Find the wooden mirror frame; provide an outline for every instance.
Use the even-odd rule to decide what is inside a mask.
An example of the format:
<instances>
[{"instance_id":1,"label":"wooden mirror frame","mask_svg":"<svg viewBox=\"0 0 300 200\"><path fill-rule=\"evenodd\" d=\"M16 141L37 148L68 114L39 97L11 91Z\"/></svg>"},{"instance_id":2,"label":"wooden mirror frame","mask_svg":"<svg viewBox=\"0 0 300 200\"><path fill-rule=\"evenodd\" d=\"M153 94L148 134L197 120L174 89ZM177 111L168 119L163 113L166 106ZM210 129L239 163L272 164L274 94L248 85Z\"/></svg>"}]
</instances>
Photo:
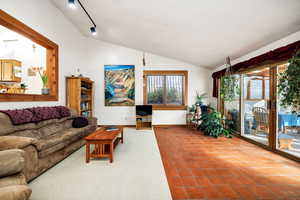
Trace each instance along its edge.
<instances>
[{"instance_id":1,"label":"wooden mirror frame","mask_svg":"<svg viewBox=\"0 0 300 200\"><path fill-rule=\"evenodd\" d=\"M0 25L1 25L26 37L47 49L46 52L46 72L48 76L48 86L50 89L50 95L34 94L9 94L5 93L0 95L0 102L10 102L33 101L58 101L58 45L39 33L34 30L15 18L5 12L0 8Z\"/></svg>"}]
</instances>

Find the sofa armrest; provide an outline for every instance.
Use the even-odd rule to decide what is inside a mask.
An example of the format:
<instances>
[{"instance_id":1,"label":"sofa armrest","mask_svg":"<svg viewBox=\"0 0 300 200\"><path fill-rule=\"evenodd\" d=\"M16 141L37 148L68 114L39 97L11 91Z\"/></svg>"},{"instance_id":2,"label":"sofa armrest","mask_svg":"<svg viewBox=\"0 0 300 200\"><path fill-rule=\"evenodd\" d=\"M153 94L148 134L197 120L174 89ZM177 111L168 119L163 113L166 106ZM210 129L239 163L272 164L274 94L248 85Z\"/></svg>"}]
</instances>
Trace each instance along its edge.
<instances>
[{"instance_id":1,"label":"sofa armrest","mask_svg":"<svg viewBox=\"0 0 300 200\"><path fill-rule=\"evenodd\" d=\"M32 138L28 137L14 136L1 136L0 139L0 150L17 149L21 149L26 147L37 142L37 139Z\"/></svg>"},{"instance_id":2,"label":"sofa armrest","mask_svg":"<svg viewBox=\"0 0 300 200\"><path fill-rule=\"evenodd\" d=\"M23 169L25 161L24 156L24 151L19 149L12 149L10 150L0 151L0 177L8 176L14 174L21 172Z\"/></svg>"},{"instance_id":3,"label":"sofa armrest","mask_svg":"<svg viewBox=\"0 0 300 200\"><path fill-rule=\"evenodd\" d=\"M93 117L89 117L87 118L88 120L89 125L95 126L99 125L97 123L97 118Z\"/></svg>"}]
</instances>

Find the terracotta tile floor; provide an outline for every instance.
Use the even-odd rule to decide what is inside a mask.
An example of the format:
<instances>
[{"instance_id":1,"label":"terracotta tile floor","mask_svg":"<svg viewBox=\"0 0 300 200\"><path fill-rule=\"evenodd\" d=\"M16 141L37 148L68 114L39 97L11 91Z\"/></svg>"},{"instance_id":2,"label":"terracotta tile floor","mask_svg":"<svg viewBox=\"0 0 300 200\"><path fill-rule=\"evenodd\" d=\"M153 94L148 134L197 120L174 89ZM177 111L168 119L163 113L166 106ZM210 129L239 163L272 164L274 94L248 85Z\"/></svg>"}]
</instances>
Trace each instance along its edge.
<instances>
[{"instance_id":1,"label":"terracotta tile floor","mask_svg":"<svg viewBox=\"0 0 300 200\"><path fill-rule=\"evenodd\" d=\"M168 128L155 128L155 132L166 173L170 189L174 200L181 199L238 199L246 200L251 199L266 199L275 200L279 199L290 200L300 200L300 164L279 156L254 145L237 138L230 139L224 138L215 139L210 137L204 136L200 132L182 127L172 127Z\"/></svg>"}]
</instances>

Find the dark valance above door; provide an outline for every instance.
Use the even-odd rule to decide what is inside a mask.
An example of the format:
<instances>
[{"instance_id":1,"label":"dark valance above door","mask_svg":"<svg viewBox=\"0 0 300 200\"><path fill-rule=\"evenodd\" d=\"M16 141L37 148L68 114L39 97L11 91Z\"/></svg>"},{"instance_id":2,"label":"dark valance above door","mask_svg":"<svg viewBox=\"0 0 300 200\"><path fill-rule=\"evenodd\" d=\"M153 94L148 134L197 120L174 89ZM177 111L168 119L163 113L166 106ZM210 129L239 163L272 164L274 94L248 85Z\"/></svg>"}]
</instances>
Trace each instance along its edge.
<instances>
[{"instance_id":1,"label":"dark valance above door","mask_svg":"<svg viewBox=\"0 0 300 200\"><path fill-rule=\"evenodd\" d=\"M265 63L270 64L288 60L289 59L295 54L297 50L300 50L300 40L298 40L298 41L282 47L276 49L268 52L264 54L257 56L245 61L236 64L232 66L233 73L234 72L242 71L242 70L254 68ZM218 97L218 79L225 75L226 69L224 69L213 73L212 76L214 80L213 83L213 97Z\"/></svg>"}]
</instances>

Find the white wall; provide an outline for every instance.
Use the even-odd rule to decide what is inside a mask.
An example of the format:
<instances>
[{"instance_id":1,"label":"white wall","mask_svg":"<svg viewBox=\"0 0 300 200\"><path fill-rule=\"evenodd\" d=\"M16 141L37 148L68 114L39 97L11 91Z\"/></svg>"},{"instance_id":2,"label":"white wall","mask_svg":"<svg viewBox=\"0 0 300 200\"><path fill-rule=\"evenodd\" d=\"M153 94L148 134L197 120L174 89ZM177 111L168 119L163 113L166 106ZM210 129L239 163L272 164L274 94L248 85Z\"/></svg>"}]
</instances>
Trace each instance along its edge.
<instances>
[{"instance_id":1,"label":"white wall","mask_svg":"<svg viewBox=\"0 0 300 200\"><path fill-rule=\"evenodd\" d=\"M297 32L292 34L286 37L274 42L259 49L236 59L231 62L232 65L239 63L260 55L270 51L281 47L297 41L300 40L300 31ZM216 107L217 103L217 98L211 98L211 102L212 106ZM224 69L223 65L218 67L211 73ZM212 84L212 79L210 80L211 84Z\"/></svg>"},{"instance_id":2,"label":"white wall","mask_svg":"<svg viewBox=\"0 0 300 200\"><path fill-rule=\"evenodd\" d=\"M84 66L86 58L86 48L84 43L84 39L74 26L64 17L62 13L47 0L26 0L26 2L23 0L1 0L0 7L3 10L45 36L59 45L59 102L15 102L11 103L5 102L0 102L0 109L9 109L29 107L36 106L65 105L65 76L75 72L75 67Z\"/></svg>"},{"instance_id":3,"label":"white wall","mask_svg":"<svg viewBox=\"0 0 300 200\"><path fill-rule=\"evenodd\" d=\"M136 68L136 104L143 104L143 90L142 71L154 69L159 70L189 70L189 96L188 98L190 106L194 101L196 90L200 92L209 92L209 70L178 61L154 55L147 55L147 67L142 68L142 52L136 50L110 44L88 38L83 37L63 15L59 10L54 7L46 0L27 0L25 4L23 0L1 0L0 8L23 22L59 45L59 102L32 102L0 103L0 109L9 109L29 107L34 106L65 105L65 76L75 73L76 68L80 68L83 75L90 77L95 81L95 114L99 119L99 124L135 124L135 111L134 107L104 107L104 73L103 68L104 64L133 64ZM185 124L185 111L155 111L153 118L154 124Z\"/></svg>"},{"instance_id":4,"label":"white wall","mask_svg":"<svg viewBox=\"0 0 300 200\"><path fill-rule=\"evenodd\" d=\"M210 70L171 59L150 54L146 54L147 67L142 67L142 56L143 52L103 42L96 40L92 40L87 38L86 43L88 46L88 59L86 64L80 71L85 75L91 77L95 82L95 114L98 119L100 124L110 124L131 125L135 124L135 107L104 107L104 64L131 64L135 65L136 89L136 99L135 97L136 104L143 104L143 70L189 70L189 94L188 99L189 105L194 104L195 95L196 91L203 92L209 92L209 78ZM185 124L185 111L154 111L153 118L153 124Z\"/></svg>"}]
</instances>

